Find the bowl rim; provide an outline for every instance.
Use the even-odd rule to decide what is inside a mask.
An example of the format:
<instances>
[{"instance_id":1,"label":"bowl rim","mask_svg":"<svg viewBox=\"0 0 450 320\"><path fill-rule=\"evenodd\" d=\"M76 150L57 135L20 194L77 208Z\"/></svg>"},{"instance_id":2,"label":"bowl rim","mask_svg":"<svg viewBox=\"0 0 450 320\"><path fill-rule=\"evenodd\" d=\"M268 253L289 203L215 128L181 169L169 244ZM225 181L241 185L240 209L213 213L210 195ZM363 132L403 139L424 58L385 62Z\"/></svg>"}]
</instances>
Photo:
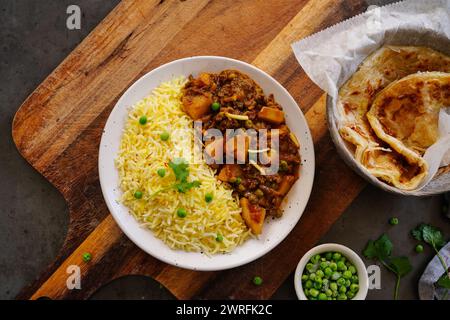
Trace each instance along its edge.
<instances>
[{"instance_id":1,"label":"bowl rim","mask_svg":"<svg viewBox=\"0 0 450 320\"><path fill-rule=\"evenodd\" d=\"M369 282L366 266L358 254L348 247L337 243L326 243L314 247L304 254L300 260L295 271L294 280L294 285L297 296L299 300L308 300L303 290L301 278L304 269L308 261L313 255L331 251L335 251L341 253L354 264L358 272L359 284L359 291L352 300L365 300L368 292Z\"/></svg>"},{"instance_id":2,"label":"bowl rim","mask_svg":"<svg viewBox=\"0 0 450 320\"><path fill-rule=\"evenodd\" d=\"M107 119L103 131L99 147L98 167L100 183L103 197L112 216L124 234L136 245L146 253L161 261L174 266L186 269L198 271L217 271L231 269L251 262L258 259L277 247L292 231L299 221L309 201L314 181L315 171L315 154L311 132L303 112L287 89L268 73L253 65L243 61L226 57L205 55L203 56L191 56L174 60L156 67L132 82L119 98ZM267 246L256 255L252 255L247 258L230 262L225 266L218 267L206 264L200 265L194 267L188 263L181 260L175 262L171 259L166 257L162 254L152 253L143 245L142 241L135 235L131 231L119 217L119 213L116 212L112 201L107 194L107 187L102 177L105 173L102 165L104 161L103 156L105 156L101 149L104 144L104 138L106 135L106 129L111 121L111 115L117 106L121 104L127 94L137 87L139 82L153 75L170 66L185 61L196 60L199 59L223 60L247 67L261 74L268 79L283 92L287 99L298 107L298 116L304 121L306 138L310 155L309 162L311 171L307 183L307 188L302 190L305 195L305 201L300 207L301 209L293 224L286 227L288 229L284 237L276 238Z\"/></svg>"}]
</instances>

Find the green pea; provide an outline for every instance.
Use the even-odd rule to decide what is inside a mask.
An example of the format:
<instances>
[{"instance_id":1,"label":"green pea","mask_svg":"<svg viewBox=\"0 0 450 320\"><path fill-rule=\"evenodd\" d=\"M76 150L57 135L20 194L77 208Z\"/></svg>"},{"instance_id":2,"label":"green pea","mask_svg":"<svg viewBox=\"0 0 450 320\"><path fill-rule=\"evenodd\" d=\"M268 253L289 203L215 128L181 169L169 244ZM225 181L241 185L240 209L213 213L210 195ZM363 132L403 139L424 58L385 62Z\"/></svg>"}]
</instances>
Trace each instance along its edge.
<instances>
[{"instance_id":1,"label":"green pea","mask_svg":"<svg viewBox=\"0 0 450 320\"><path fill-rule=\"evenodd\" d=\"M183 208L179 208L177 211L177 213L178 217L183 218L185 218L187 215L187 213L185 209Z\"/></svg>"},{"instance_id":2,"label":"green pea","mask_svg":"<svg viewBox=\"0 0 450 320\"><path fill-rule=\"evenodd\" d=\"M329 266L329 262L328 261L324 261L320 263L320 267L323 271L325 269Z\"/></svg>"},{"instance_id":3,"label":"green pea","mask_svg":"<svg viewBox=\"0 0 450 320\"><path fill-rule=\"evenodd\" d=\"M330 277L333 273L332 269L329 267L327 267L324 271L324 273L326 277Z\"/></svg>"},{"instance_id":4,"label":"green pea","mask_svg":"<svg viewBox=\"0 0 450 320\"><path fill-rule=\"evenodd\" d=\"M341 271L346 271L347 269L347 267L344 262L340 261L337 264L337 269Z\"/></svg>"},{"instance_id":5,"label":"green pea","mask_svg":"<svg viewBox=\"0 0 450 320\"><path fill-rule=\"evenodd\" d=\"M346 282L347 281L343 278L339 278L337 281L337 284L340 286L345 286Z\"/></svg>"},{"instance_id":6,"label":"green pea","mask_svg":"<svg viewBox=\"0 0 450 320\"><path fill-rule=\"evenodd\" d=\"M316 274L315 273L311 273L309 276L309 279L313 281L316 279Z\"/></svg>"},{"instance_id":7,"label":"green pea","mask_svg":"<svg viewBox=\"0 0 450 320\"><path fill-rule=\"evenodd\" d=\"M147 117L144 115L139 118L139 122L141 125L145 125L147 122Z\"/></svg>"},{"instance_id":8,"label":"green pea","mask_svg":"<svg viewBox=\"0 0 450 320\"><path fill-rule=\"evenodd\" d=\"M308 275L304 274L303 274L301 278L302 281L307 281L309 279Z\"/></svg>"},{"instance_id":9,"label":"green pea","mask_svg":"<svg viewBox=\"0 0 450 320\"><path fill-rule=\"evenodd\" d=\"M421 244L419 244L415 247L415 251L418 253L419 253L423 252L424 248Z\"/></svg>"},{"instance_id":10,"label":"green pea","mask_svg":"<svg viewBox=\"0 0 450 320\"><path fill-rule=\"evenodd\" d=\"M357 270L356 269L353 265L351 265L348 267L348 271L352 272L350 273L352 274L356 274Z\"/></svg>"},{"instance_id":11,"label":"green pea","mask_svg":"<svg viewBox=\"0 0 450 320\"><path fill-rule=\"evenodd\" d=\"M235 181L236 186L237 185L241 185L240 184L242 180L240 177L237 177Z\"/></svg>"},{"instance_id":12,"label":"green pea","mask_svg":"<svg viewBox=\"0 0 450 320\"><path fill-rule=\"evenodd\" d=\"M328 298L326 294L324 293L320 293L318 297L318 300L328 300Z\"/></svg>"},{"instance_id":13,"label":"green pea","mask_svg":"<svg viewBox=\"0 0 450 320\"><path fill-rule=\"evenodd\" d=\"M348 278L345 283L346 288L347 287L350 287L351 283L351 282Z\"/></svg>"},{"instance_id":14,"label":"green pea","mask_svg":"<svg viewBox=\"0 0 450 320\"><path fill-rule=\"evenodd\" d=\"M336 292L338 290L338 286L336 282L331 282L329 286L331 290Z\"/></svg>"},{"instance_id":15,"label":"green pea","mask_svg":"<svg viewBox=\"0 0 450 320\"><path fill-rule=\"evenodd\" d=\"M337 269L337 264L335 262L331 262L330 264L330 268L334 271L338 270Z\"/></svg>"},{"instance_id":16,"label":"green pea","mask_svg":"<svg viewBox=\"0 0 450 320\"><path fill-rule=\"evenodd\" d=\"M313 270L314 266L312 263L307 263L305 268L310 272Z\"/></svg>"},{"instance_id":17,"label":"green pea","mask_svg":"<svg viewBox=\"0 0 450 320\"><path fill-rule=\"evenodd\" d=\"M344 271L343 273L343 277L346 279L350 279L352 277L352 273L351 272L347 270L348 271Z\"/></svg>"},{"instance_id":18,"label":"green pea","mask_svg":"<svg viewBox=\"0 0 450 320\"><path fill-rule=\"evenodd\" d=\"M331 277L331 279L336 281L337 280L341 278L341 273L337 272L334 272Z\"/></svg>"},{"instance_id":19,"label":"green pea","mask_svg":"<svg viewBox=\"0 0 450 320\"><path fill-rule=\"evenodd\" d=\"M310 289L308 288L312 288L313 284L314 283L310 280L307 280L305 283L305 288Z\"/></svg>"},{"instance_id":20,"label":"green pea","mask_svg":"<svg viewBox=\"0 0 450 320\"><path fill-rule=\"evenodd\" d=\"M160 134L160 139L164 141L167 141L169 139L170 135L167 131L164 132Z\"/></svg>"},{"instance_id":21,"label":"green pea","mask_svg":"<svg viewBox=\"0 0 450 320\"><path fill-rule=\"evenodd\" d=\"M347 300L347 296L344 294L340 294L337 298L337 300Z\"/></svg>"},{"instance_id":22,"label":"green pea","mask_svg":"<svg viewBox=\"0 0 450 320\"><path fill-rule=\"evenodd\" d=\"M208 204L209 203L213 200L213 194L211 193L207 193L205 196L205 200Z\"/></svg>"},{"instance_id":23,"label":"green pea","mask_svg":"<svg viewBox=\"0 0 450 320\"><path fill-rule=\"evenodd\" d=\"M319 291L313 288L309 289L309 294L313 297L317 297L319 295Z\"/></svg>"},{"instance_id":24,"label":"green pea","mask_svg":"<svg viewBox=\"0 0 450 320\"><path fill-rule=\"evenodd\" d=\"M82 258L84 262L89 262L92 258L92 257L91 253L85 252L87 253L83 253Z\"/></svg>"},{"instance_id":25,"label":"green pea","mask_svg":"<svg viewBox=\"0 0 450 320\"><path fill-rule=\"evenodd\" d=\"M263 281L263 279L259 276L255 276L253 279L253 284L258 286L262 285Z\"/></svg>"},{"instance_id":26,"label":"green pea","mask_svg":"<svg viewBox=\"0 0 450 320\"><path fill-rule=\"evenodd\" d=\"M214 111L218 111L220 108L220 104L217 102L215 102L211 104L211 109Z\"/></svg>"},{"instance_id":27,"label":"green pea","mask_svg":"<svg viewBox=\"0 0 450 320\"><path fill-rule=\"evenodd\" d=\"M333 293L332 290L328 289L325 291L326 296L331 297Z\"/></svg>"},{"instance_id":28,"label":"green pea","mask_svg":"<svg viewBox=\"0 0 450 320\"><path fill-rule=\"evenodd\" d=\"M134 193L134 197L137 199L141 199L143 197L143 193L141 191L137 191Z\"/></svg>"},{"instance_id":29,"label":"green pea","mask_svg":"<svg viewBox=\"0 0 450 320\"><path fill-rule=\"evenodd\" d=\"M350 291L349 290L346 294L348 298L349 299L353 299L355 297L355 293Z\"/></svg>"},{"instance_id":30,"label":"green pea","mask_svg":"<svg viewBox=\"0 0 450 320\"><path fill-rule=\"evenodd\" d=\"M321 280L319 281L316 280L313 285L314 288L318 290L320 290L322 287L322 282Z\"/></svg>"},{"instance_id":31,"label":"green pea","mask_svg":"<svg viewBox=\"0 0 450 320\"><path fill-rule=\"evenodd\" d=\"M354 293L358 292L359 288L359 285L357 284L351 284L350 287L350 291Z\"/></svg>"},{"instance_id":32,"label":"green pea","mask_svg":"<svg viewBox=\"0 0 450 320\"><path fill-rule=\"evenodd\" d=\"M166 173L166 170L163 168L157 170L157 174L161 177L164 177Z\"/></svg>"},{"instance_id":33,"label":"green pea","mask_svg":"<svg viewBox=\"0 0 450 320\"><path fill-rule=\"evenodd\" d=\"M345 286L341 286L339 289L339 292L342 293L346 293L347 292L347 288Z\"/></svg>"},{"instance_id":34,"label":"green pea","mask_svg":"<svg viewBox=\"0 0 450 320\"><path fill-rule=\"evenodd\" d=\"M216 239L217 242L223 242L223 236L221 234L217 234Z\"/></svg>"},{"instance_id":35,"label":"green pea","mask_svg":"<svg viewBox=\"0 0 450 320\"><path fill-rule=\"evenodd\" d=\"M353 283L357 283L355 284L359 283L359 279L358 276L354 275L351 277L351 282Z\"/></svg>"},{"instance_id":36,"label":"green pea","mask_svg":"<svg viewBox=\"0 0 450 320\"><path fill-rule=\"evenodd\" d=\"M332 259L336 261L339 261L341 257L341 254L337 252L335 254L334 252Z\"/></svg>"},{"instance_id":37,"label":"green pea","mask_svg":"<svg viewBox=\"0 0 450 320\"><path fill-rule=\"evenodd\" d=\"M315 264L316 263L318 263L320 259L321 258L319 254L317 255L313 255L315 256L311 257L310 261Z\"/></svg>"},{"instance_id":38,"label":"green pea","mask_svg":"<svg viewBox=\"0 0 450 320\"><path fill-rule=\"evenodd\" d=\"M322 279L322 283L324 287L328 287L329 283L329 280L325 278L326 279Z\"/></svg>"},{"instance_id":39,"label":"green pea","mask_svg":"<svg viewBox=\"0 0 450 320\"><path fill-rule=\"evenodd\" d=\"M324 272L321 270L317 270L316 272L316 276L320 278L322 278L324 276Z\"/></svg>"},{"instance_id":40,"label":"green pea","mask_svg":"<svg viewBox=\"0 0 450 320\"><path fill-rule=\"evenodd\" d=\"M398 225L399 221L399 219L395 217L394 217L390 219L389 222L390 224L394 226L394 225Z\"/></svg>"},{"instance_id":41,"label":"green pea","mask_svg":"<svg viewBox=\"0 0 450 320\"><path fill-rule=\"evenodd\" d=\"M325 255L326 260L331 260L333 255L331 252L327 252Z\"/></svg>"}]
</instances>

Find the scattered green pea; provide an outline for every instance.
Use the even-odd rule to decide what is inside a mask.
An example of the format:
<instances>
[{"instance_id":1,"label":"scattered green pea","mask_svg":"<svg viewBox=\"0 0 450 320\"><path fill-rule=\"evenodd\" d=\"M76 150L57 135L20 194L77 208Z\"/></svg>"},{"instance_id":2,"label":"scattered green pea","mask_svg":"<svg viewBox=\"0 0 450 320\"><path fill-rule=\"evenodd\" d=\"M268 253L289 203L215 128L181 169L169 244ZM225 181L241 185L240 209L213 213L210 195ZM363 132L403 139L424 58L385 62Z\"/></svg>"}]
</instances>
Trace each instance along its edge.
<instances>
[{"instance_id":1,"label":"scattered green pea","mask_svg":"<svg viewBox=\"0 0 450 320\"><path fill-rule=\"evenodd\" d=\"M259 276L255 276L253 279L253 284L258 286L262 285L263 281L263 279Z\"/></svg>"},{"instance_id":2,"label":"scattered green pea","mask_svg":"<svg viewBox=\"0 0 450 320\"><path fill-rule=\"evenodd\" d=\"M307 280L305 283L305 288L309 289L312 288L313 284L314 283L310 280Z\"/></svg>"},{"instance_id":3,"label":"scattered green pea","mask_svg":"<svg viewBox=\"0 0 450 320\"><path fill-rule=\"evenodd\" d=\"M185 218L187 215L187 213L185 209L183 208L179 208L177 211L177 213L178 217L183 218Z\"/></svg>"},{"instance_id":4,"label":"scattered green pea","mask_svg":"<svg viewBox=\"0 0 450 320\"><path fill-rule=\"evenodd\" d=\"M139 122L141 125L145 125L147 122L148 121L146 116L144 115L139 118Z\"/></svg>"},{"instance_id":5,"label":"scattered green pea","mask_svg":"<svg viewBox=\"0 0 450 320\"><path fill-rule=\"evenodd\" d=\"M389 222L391 225L398 225L399 221L399 219L395 217L394 217L390 219Z\"/></svg>"},{"instance_id":6,"label":"scattered green pea","mask_svg":"<svg viewBox=\"0 0 450 320\"><path fill-rule=\"evenodd\" d=\"M160 139L164 141L167 141L169 139L170 135L167 131L164 132L160 134Z\"/></svg>"},{"instance_id":7,"label":"scattered green pea","mask_svg":"<svg viewBox=\"0 0 450 320\"><path fill-rule=\"evenodd\" d=\"M166 173L166 170L163 168L157 170L157 174L161 177L164 177Z\"/></svg>"},{"instance_id":8,"label":"scattered green pea","mask_svg":"<svg viewBox=\"0 0 450 320\"><path fill-rule=\"evenodd\" d=\"M351 265L348 267L348 271L352 272L350 273L352 274L356 274L356 272L357 272L355 267Z\"/></svg>"},{"instance_id":9,"label":"scattered green pea","mask_svg":"<svg viewBox=\"0 0 450 320\"><path fill-rule=\"evenodd\" d=\"M208 204L209 203L213 200L213 194L211 193L207 193L205 196L205 200Z\"/></svg>"},{"instance_id":10,"label":"scattered green pea","mask_svg":"<svg viewBox=\"0 0 450 320\"><path fill-rule=\"evenodd\" d=\"M419 244L415 247L415 251L418 253L420 253L424 251L424 249L423 245Z\"/></svg>"},{"instance_id":11,"label":"scattered green pea","mask_svg":"<svg viewBox=\"0 0 450 320\"><path fill-rule=\"evenodd\" d=\"M211 104L211 109L214 111L218 111L220 108L220 104L217 102L215 102Z\"/></svg>"},{"instance_id":12,"label":"scattered green pea","mask_svg":"<svg viewBox=\"0 0 450 320\"><path fill-rule=\"evenodd\" d=\"M87 253L83 253L82 258L84 262L89 262L92 258L92 257L91 253L85 252Z\"/></svg>"},{"instance_id":13,"label":"scattered green pea","mask_svg":"<svg viewBox=\"0 0 450 320\"><path fill-rule=\"evenodd\" d=\"M217 234L216 239L217 242L222 242L223 240L223 236L221 234Z\"/></svg>"},{"instance_id":14,"label":"scattered green pea","mask_svg":"<svg viewBox=\"0 0 450 320\"><path fill-rule=\"evenodd\" d=\"M142 199L143 195L144 194L140 191L136 191L134 194L134 197L137 199Z\"/></svg>"},{"instance_id":15,"label":"scattered green pea","mask_svg":"<svg viewBox=\"0 0 450 320\"><path fill-rule=\"evenodd\" d=\"M316 276L320 278L322 278L324 276L324 272L321 270L317 270L316 272Z\"/></svg>"},{"instance_id":16,"label":"scattered green pea","mask_svg":"<svg viewBox=\"0 0 450 320\"><path fill-rule=\"evenodd\" d=\"M330 268L334 271L338 270L337 269L337 264L335 262L331 262L330 264Z\"/></svg>"},{"instance_id":17,"label":"scattered green pea","mask_svg":"<svg viewBox=\"0 0 450 320\"><path fill-rule=\"evenodd\" d=\"M310 276L303 274L301 279L303 280L301 281L306 281L310 278L308 277Z\"/></svg>"}]
</instances>

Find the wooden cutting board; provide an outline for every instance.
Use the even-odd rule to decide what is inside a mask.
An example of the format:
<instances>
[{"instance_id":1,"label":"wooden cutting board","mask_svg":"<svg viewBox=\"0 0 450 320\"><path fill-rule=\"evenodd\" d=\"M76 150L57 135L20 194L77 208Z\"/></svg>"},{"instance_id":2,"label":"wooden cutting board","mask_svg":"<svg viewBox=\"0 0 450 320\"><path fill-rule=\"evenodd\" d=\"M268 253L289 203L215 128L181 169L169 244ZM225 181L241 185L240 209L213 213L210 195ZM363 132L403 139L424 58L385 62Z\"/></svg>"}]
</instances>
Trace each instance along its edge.
<instances>
[{"instance_id":1,"label":"wooden cutting board","mask_svg":"<svg viewBox=\"0 0 450 320\"><path fill-rule=\"evenodd\" d=\"M361 0L223 0L219 1L199 0L174 1L166 0L123 0L28 98L18 110L13 123L13 139L24 158L59 190L67 201L70 213L70 224L66 240L56 260L30 285L22 290L18 298L86 299L101 286L118 277L134 274L150 276L161 283L180 299L197 298L269 298L293 270L301 256L321 238L366 184L348 168L338 156L328 134L325 117L325 97L322 91L309 80L293 56L290 45L295 40L302 38L365 10L366 4ZM179 269L156 260L136 247L120 230L109 213L101 194L97 166L99 141L108 115L123 92L141 76L159 65L175 59L194 55L222 55L250 62L273 76L289 90L306 115L314 139L316 156L316 177L310 201L299 223L291 233L277 248L253 263L231 270L219 272L197 272ZM67 269L71 265L79 265L81 269L81 290L69 290L66 285ZM265 285L257 287L250 282L254 275L262 275ZM88 264L82 261L83 252L92 252L92 259Z\"/></svg>"}]
</instances>

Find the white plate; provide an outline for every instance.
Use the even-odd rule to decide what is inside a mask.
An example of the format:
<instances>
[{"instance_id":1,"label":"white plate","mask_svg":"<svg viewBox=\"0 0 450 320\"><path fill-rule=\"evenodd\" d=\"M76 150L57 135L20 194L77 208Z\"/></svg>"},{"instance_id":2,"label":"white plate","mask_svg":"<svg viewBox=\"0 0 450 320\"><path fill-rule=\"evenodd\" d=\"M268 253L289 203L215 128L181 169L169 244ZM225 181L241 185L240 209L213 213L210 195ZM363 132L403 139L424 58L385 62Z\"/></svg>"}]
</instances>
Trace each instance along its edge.
<instances>
[{"instance_id":1,"label":"white plate","mask_svg":"<svg viewBox=\"0 0 450 320\"><path fill-rule=\"evenodd\" d=\"M226 269L236 267L250 262L262 256L274 248L289 234L300 218L308 201L312 187L314 175L314 151L312 139L307 123L300 109L290 94L274 79L266 73L251 65L240 61L228 58L211 56L198 56L174 61L159 67L145 75L132 85L117 102L109 117L105 126L100 145L99 154L99 177L104 198L111 213L123 232L138 246L143 250L156 258L169 264L188 269L209 271ZM283 205L285 211L283 216L279 219L267 219L262 234L258 239L250 239L230 253L209 256L199 253L186 252L171 249L160 240L155 237L150 230L141 227L125 206L118 201L121 197L118 172L114 164L114 160L118 152L123 129L127 119L129 108L137 102L150 94L160 83L181 75L187 76L191 74L196 75L201 71L217 72L225 69L236 69L248 75L258 83L267 95L273 93L277 102L282 106L286 116L287 124L297 137L301 145L302 165L300 171L300 177L289 193Z\"/></svg>"}]
</instances>

